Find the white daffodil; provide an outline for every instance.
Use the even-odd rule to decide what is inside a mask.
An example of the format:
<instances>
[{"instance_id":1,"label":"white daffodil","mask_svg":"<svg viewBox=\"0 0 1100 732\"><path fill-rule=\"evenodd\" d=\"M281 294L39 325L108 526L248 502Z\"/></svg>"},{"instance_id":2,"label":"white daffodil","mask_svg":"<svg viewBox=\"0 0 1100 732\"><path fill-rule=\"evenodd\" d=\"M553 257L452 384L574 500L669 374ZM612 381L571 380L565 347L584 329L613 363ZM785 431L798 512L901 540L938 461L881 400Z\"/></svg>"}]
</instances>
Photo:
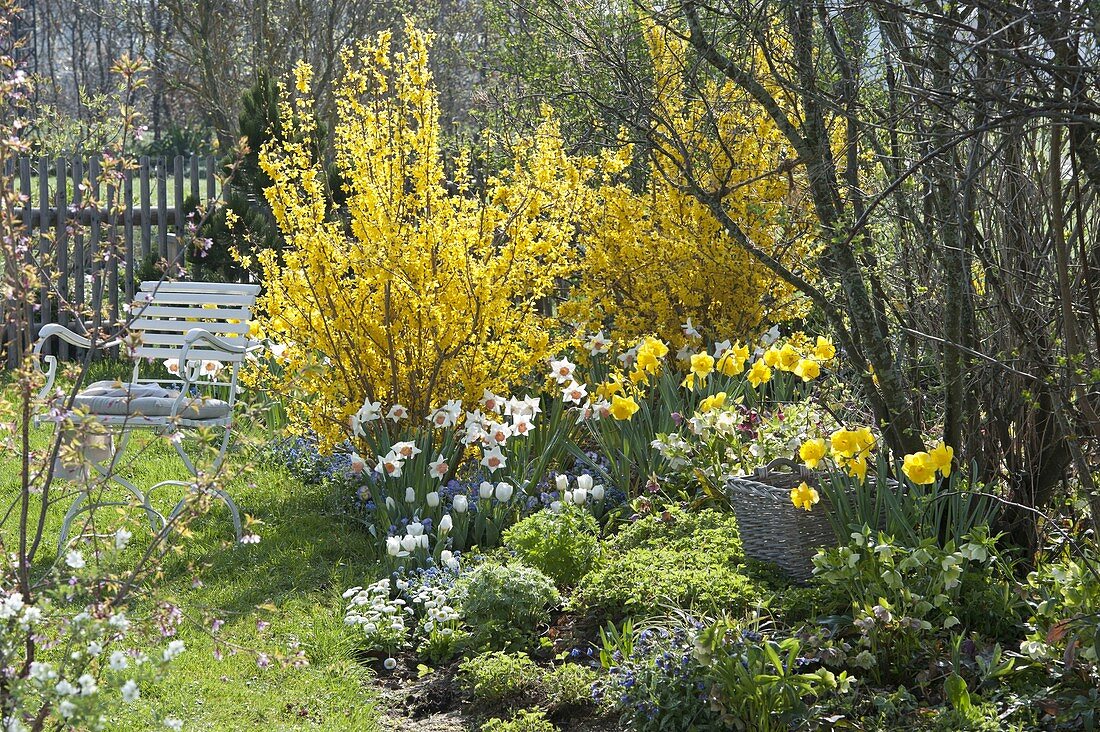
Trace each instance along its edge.
<instances>
[{"instance_id":1,"label":"white daffodil","mask_svg":"<svg viewBox=\"0 0 1100 732\"><path fill-rule=\"evenodd\" d=\"M441 453L436 459L429 464L429 471L432 476L439 480L443 480L449 471L449 464Z\"/></svg>"},{"instance_id":2,"label":"white daffodil","mask_svg":"<svg viewBox=\"0 0 1100 732\"><path fill-rule=\"evenodd\" d=\"M511 432L518 437L524 437L528 435L534 427L530 417L521 417L513 419L515 420L511 426Z\"/></svg>"},{"instance_id":3,"label":"white daffodil","mask_svg":"<svg viewBox=\"0 0 1100 732\"><path fill-rule=\"evenodd\" d=\"M684 336L693 339L698 339L702 338L701 333L692 325L692 320L689 316L685 322L681 326Z\"/></svg>"},{"instance_id":4,"label":"white daffodil","mask_svg":"<svg viewBox=\"0 0 1100 732\"><path fill-rule=\"evenodd\" d=\"M390 478L401 478L404 461L391 454L380 460L374 471Z\"/></svg>"},{"instance_id":5,"label":"white daffodil","mask_svg":"<svg viewBox=\"0 0 1100 732\"><path fill-rule=\"evenodd\" d=\"M359 455L353 452L350 456L350 464L349 468L351 473L354 475L359 475L366 469L366 461Z\"/></svg>"},{"instance_id":6,"label":"white daffodil","mask_svg":"<svg viewBox=\"0 0 1100 732\"><path fill-rule=\"evenodd\" d=\"M512 434L512 429L510 425L502 423L492 422L486 428L487 436L490 442L499 445L505 444Z\"/></svg>"},{"instance_id":7,"label":"white daffodil","mask_svg":"<svg viewBox=\"0 0 1100 732\"><path fill-rule=\"evenodd\" d=\"M208 379L212 380L216 379L218 375L225 366L221 361L215 360L201 360L200 370L201 374Z\"/></svg>"},{"instance_id":8,"label":"white daffodil","mask_svg":"<svg viewBox=\"0 0 1100 732\"><path fill-rule=\"evenodd\" d=\"M507 460L498 445L490 450L484 452L481 463L491 471L495 472L497 470L506 467Z\"/></svg>"},{"instance_id":9,"label":"white daffodil","mask_svg":"<svg viewBox=\"0 0 1100 732\"><path fill-rule=\"evenodd\" d=\"M392 446L390 453L402 460L408 460L418 455L422 452L413 441L399 441Z\"/></svg>"},{"instance_id":10,"label":"white daffodil","mask_svg":"<svg viewBox=\"0 0 1100 732\"><path fill-rule=\"evenodd\" d=\"M400 404L394 404L388 411L386 417L392 421L397 422L408 417L407 408Z\"/></svg>"},{"instance_id":11,"label":"white daffodil","mask_svg":"<svg viewBox=\"0 0 1100 732\"><path fill-rule=\"evenodd\" d=\"M174 376L179 376L181 372L180 361L178 358L169 358L162 362L168 373Z\"/></svg>"},{"instance_id":12,"label":"white daffodil","mask_svg":"<svg viewBox=\"0 0 1100 732\"><path fill-rule=\"evenodd\" d=\"M572 379L567 386L563 389L563 400L580 406L588 396L587 387L583 384L579 383Z\"/></svg>"},{"instance_id":13,"label":"white daffodil","mask_svg":"<svg viewBox=\"0 0 1100 732\"><path fill-rule=\"evenodd\" d=\"M575 370L576 366L565 357L562 360L550 360L551 376L556 379L559 384L564 384L571 379Z\"/></svg>"},{"instance_id":14,"label":"white daffodil","mask_svg":"<svg viewBox=\"0 0 1100 732\"><path fill-rule=\"evenodd\" d=\"M714 344L713 354L716 361L718 360L731 348L732 344L730 340L726 339L727 340L720 341Z\"/></svg>"},{"instance_id":15,"label":"white daffodil","mask_svg":"<svg viewBox=\"0 0 1100 732\"><path fill-rule=\"evenodd\" d=\"M610 342L602 329L586 342L586 347L592 356L605 353L609 350Z\"/></svg>"},{"instance_id":16,"label":"white daffodil","mask_svg":"<svg viewBox=\"0 0 1100 732\"><path fill-rule=\"evenodd\" d=\"M488 412L500 413L503 406L503 399L488 389L484 389L480 404Z\"/></svg>"}]
</instances>

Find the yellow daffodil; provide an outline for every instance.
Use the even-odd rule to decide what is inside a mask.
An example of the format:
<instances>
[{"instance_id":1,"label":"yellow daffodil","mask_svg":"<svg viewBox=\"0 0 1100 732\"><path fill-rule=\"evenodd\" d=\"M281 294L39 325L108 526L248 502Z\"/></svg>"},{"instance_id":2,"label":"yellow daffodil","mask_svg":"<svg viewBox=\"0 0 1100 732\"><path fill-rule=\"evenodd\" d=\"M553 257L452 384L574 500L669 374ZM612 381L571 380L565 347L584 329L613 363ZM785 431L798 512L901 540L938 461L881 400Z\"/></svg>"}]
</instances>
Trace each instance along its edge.
<instances>
[{"instance_id":1,"label":"yellow daffodil","mask_svg":"<svg viewBox=\"0 0 1100 732\"><path fill-rule=\"evenodd\" d=\"M623 421L630 420L634 414L638 411L639 406L633 397L622 397L616 394L612 399L611 405L609 410L612 417L617 420Z\"/></svg>"},{"instance_id":2,"label":"yellow daffodil","mask_svg":"<svg viewBox=\"0 0 1100 732\"><path fill-rule=\"evenodd\" d=\"M825 439L817 438L804 441L799 449L799 456L810 469L816 468L820 461L825 457L826 451Z\"/></svg>"},{"instance_id":3,"label":"yellow daffodil","mask_svg":"<svg viewBox=\"0 0 1100 732\"><path fill-rule=\"evenodd\" d=\"M820 498L819 494L817 490L809 486L806 482L802 482L796 488L792 489L790 494L793 505L797 508L802 508L807 511L810 511L813 505L819 502Z\"/></svg>"},{"instance_id":4,"label":"yellow daffodil","mask_svg":"<svg viewBox=\"0 0 1100 732\"><path fill-rule=\"evenodd\" d=\"M605 400L608 400L616 394L622 393L623 389L622 384L616 380L608 380L597 387L596 392L597 396Z\"/></svg>"},{"instance_id":5,"label":"yellow daffodil","mask_svg":"<svg viewBox=\"0 0 1100 732\"><path fill-rule=\"evenodd\" d=\"M903 472L909 480L918 485L927 485L935 482L936 467L932 457L926 452L923 451L907 455L903 458Z\"/></svg>"},{"instance_id":6,"label":"yellow daffodil","mask_svg":"<svg viewBox=\"0 0 1100 732\"><path fill-rule=\"evenodd\" d=\"M689 372L681 382L681 387L687 388L690 392L694 390L697 378L695 373Z\"/></svg>"},{"instance_id":7,"label":"yellow daffodil","mask_svg":"<svg viewBox=\"0 0 1100 732\"><path fill-rule=\"evenodd\" d=\"M839 429L830 435L831 448L834 454L846 458L851 457L861 450L857 432L846 430L848 429Z\"/></svg>"},{"instance_id":8,"label":"yellow daffodil","mask_svg":"<svg viewBox=\"0 0 1100 732\"><path fill-rule=\"evenodd\" d=\"M934 467L945 477L950 476L952 467L951 465L953 458L953 448L940 442L928 453Z\"/></svg>"},{"instance_id":9,"label":"yellow daffodil","mask_svg":"<svg viewBox=\"0 0 1100 732\"><path fill-rule=\"evenodd\" d=\"M772 375L772 371L763 360L757 360L750 369L747 378L754 388L758 388L769 381Z\"/></svg>"},{"instance_id":10,"label":"yellow daffodil","mask_svg":"<svg viewBox=\"0 0 1100 732\"><path fill-rule=\"evenodd\" d=\"M861 482L865 481L868 468L867 454L863 451L845 461L844 466L847 470L850 477L858 477Z\"/></svg>"},{"instance_id":11,"label":"yellow daffodil","mask_svg":"<svg viewBox=\"0 0 1100 732\"><path fill-rule=\"evenodd\" d=\"M819 365L816 361L809 359L800 359L794 369L794 373L798 376L802 378L805 383L816 378L820 375L820 369Z\"/></svg>"},{"instance_id":12,"label":"yellow daffodil","mask_svg":"<svg viewBox=\"0 0 1100 732\"><path fill-rule=\"evenodd\" d=\"M818 336L813 352L814 358L823 362L828 361L835 357L836 352L835 347L831 341L827 337Z\"/></svg>"},{"instance_id":13,"label":"yellow daffodil","mask_svg":"<svg viewBox=\"0 0 1100 732\"><path fill-rule=\"evenodd\" d=\"M870 428L863 426L859 426L854 432L856 442L859 447L859 452L868 452L875 446L876 440Z\"/></svg>"},{"instance_id":14,"label":"yellow daffodil","mask_svg":"<svg viewBox=\"0 0 1100 732\"><path fill-rule=\"evenodd\" d=\"M639 363L639 367L630 372L628 376L632 383L636 384L641 383L648 383L648 376L644 369L643 371Z\"/></svg>"},{"instance_id":15,"label":"yellow daffodil","mask_svg":"<svg viewBox=\"0 0 1100 732\"><path fill-rule=\"evenodd\" d=\"M690 358L690 366L691 372L701 379L707 377L714 369L715 360L712 356L705 352L693 354Z\"/></svg>"},{"instance_id":16,"label":"yellow daffodil","mask_svg":"<svg viewBox=\"0 0 1100 732\"><path fill-rule=\"evenodd\" d=\"M747 346L737 343L723 353L715 367L726 376L735 376L743 372L749 356L749 351Z\"/></svg>"},{"instance_id":17,"label":"yellow daffodil","mask_svg":"<svg viewBox=\"0 0 1100 732\"><path fill-rule=\"evenodd\" d=\"M722 408L725 404L727 397L727 393L723 391L706 398L699 404L698 412L703 413Z\"/></svg>"},{"instance_id":18,"label":"yellow daffodil","mask_svg":"<svg viewBox=\"0 0 1100 732\"><path fill-rule=\"evenodd\" d=\"M763 357L764 364L773 368L777 366L779 362L780 353L778 349L774 347L769 348L764 352Z\"/></svg>"},{"instance_id":19,"label":"yellow daffodil","mask_svg":"<svg viewBox=\"0 0 1100 732\"><path fill-rule=\"evenodd\" d=\"M659 360L652 350L641 348L638 352L636 362L638 369L649 372L656 372L659 366Z\"/></svg>"},{"instance_id":20,"label":"yellow daffodil","mask_svg":"<svg viewBox=\"0 0 1100 732\"><path fill-rule=\"evenodd\" d=\"M789 343L782 347L779 352L777 365L780 370L790 372L794 370L801 360L801 357L797 349Z\"/></svg>"}]
</instances>

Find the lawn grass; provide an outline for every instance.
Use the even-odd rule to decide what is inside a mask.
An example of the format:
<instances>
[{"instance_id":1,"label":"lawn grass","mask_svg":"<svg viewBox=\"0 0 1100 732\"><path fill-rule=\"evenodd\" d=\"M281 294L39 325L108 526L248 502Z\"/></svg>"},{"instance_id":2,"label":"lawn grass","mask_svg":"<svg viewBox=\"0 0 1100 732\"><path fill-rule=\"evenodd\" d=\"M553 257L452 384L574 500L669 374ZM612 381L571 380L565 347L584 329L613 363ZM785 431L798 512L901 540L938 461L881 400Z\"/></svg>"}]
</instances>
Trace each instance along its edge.
<instances>
[{"instance_id":1,"label":"lawn grass","mask_svg":"<svg viewBox=\"0 0 1100 732\"><path fill-rule=\"evenodd\" d=\"M108 730L165 729L160 720L169 715L183 720L187 730L282 730L287 729L378 730L371 671L354 659L343 622L342 591L353 584L365 584L377 577L368 534L343 520L328 487L302 484L278 465L262 464L248 448L239 447L228 461L229 489L243 511L259 521L252 528L262 539L257 544L235 544L227 510L220 502L192 524L192 535L178 540L180 551L166 559L160 594L180 607L185 618L176 635L188 649L173 662L161 682L143 689L140 701L115 708L118 716L110 719ZM145 438L138 461L128 469L139 488L168 478L183 479L186 472L168 443ZM295 644L304 650L309 663L304 667L258 667L256 653L284 653ZM17 494L17 461L3 456L0 460L0 505L4 511ZM47 519L49 550L44 562L50 563L67 502L52 505ZM207 625L213 616L226 622L216 635L226 653L221 661L214 659L215 642ZM168 488L154 500L158 509L166 513L178 497ZM139 647L158 654L167 642L158 636L141 639ZM35 447L44 447L50 435L44 428L34 432ZM136 620L153 609L140 603L127 614ZM141 550L136 529L131 551ZM126 509L137 519L143 518L139 509ZM229 645L247 649L232 655Z\"/></svg>"}]
</instances>

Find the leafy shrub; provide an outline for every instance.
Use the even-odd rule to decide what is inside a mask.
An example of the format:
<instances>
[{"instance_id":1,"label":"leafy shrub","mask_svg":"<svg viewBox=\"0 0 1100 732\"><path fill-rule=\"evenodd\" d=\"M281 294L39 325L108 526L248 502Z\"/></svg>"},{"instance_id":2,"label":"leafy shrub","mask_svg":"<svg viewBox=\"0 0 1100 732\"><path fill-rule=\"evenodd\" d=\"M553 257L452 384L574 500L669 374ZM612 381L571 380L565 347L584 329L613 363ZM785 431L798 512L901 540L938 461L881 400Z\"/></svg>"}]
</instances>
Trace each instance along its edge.
<instances>
[{"instance_id":1,"label":"leafy shrub","mask_svg":"<svg viewBox=\"0 0 1100 732\"><path fill-rule=\"evenodd\" d=\"M538 569L553 579L558 586L573 586L590 569L598 551L598 537L599 527L594 517L586 510L571 505L564 506L561 512L541 511L522 520L505 532L504 538L506 546L514 550L519 558L527 565Z\"/></svg>"},{"instance_id":2,"label":"leafy shrub","mask_svg":"<svg viewBox=\"0 0 1100 732\"><path fill-rule=\"evenodd\" d=\"M558 728L545 718L544 712L537 710L519 710L508 722L498 718L491 719L481 727L481 732L556 732Z\"/></svg>"},{"instance_id":3,"label":"leafy shrub","mask_svg":"<svg viewBox=\"0 0 1100 732\"><path fill-rule=\"evenodd\" d=\"M508 564L484 563L462 577L455 585L455 601L461 608L462 616L470 628L474 647L487 647L493 650L522 649L530 646L534 640L536 627L549 622L548 608L561 600L558 592L551 579L540 571L518 563Z\"/></svg>"},{"instance_id":4,"label":"leafy shrub","mask_svg":"<svg viewBox=\"0 0 1100 732\"><path fill-rule=\"evenodd\" d=\"M593 703L593 684L598 680L598 674L593 670L576 663L564 663L545 673L542 683L548 698L548 705L552 707L573 706Z\"/></svg>"},{"instance_id":5,"label":"leafy shrub","mask_svg":"<svg viewBox=\"0 0 1100 732\"><path fill-rule=\"evenodd\" d=\"M883 669L901 677L923 654L923 640L944 629L956 633L970 627L988 633L1004 632L1019 623L1019 604L1012 591L1008 568L999 560L994 541L983 526L966 535L958 548L953 541L942 547L931 537L914 546L904 546L882 532L873 532L866 527L860 532L853 532L850 544L825 551L814 558L817 579L848 594L855 626L861 634L851 663L881 678Z\"/></svg>"},{"instance_id":6,"label":"leafy shrub","mask_svg":"<svg viewBox=\"0 0 1100 732\"><path fill-rule=\"evenodd\" d=\"M606 617L659 615L661 607L670 604L704 613L735 612L757 601L761 593L753 581L744 574L742 550L733 516L708 509L695 513L672 509L641 519L612 540L592 571L581 580L574 597L575 606Z\"/></svg>"},{"instance_id":7,"label":"leafy shrub","mask_svg":"<svg viewBox=\"0 0 1100 732\"><path fill-rule=\"evenodd\" d=\"M475 656L462 662L460 666L461 683L473 696L478 702L491 705L503 703L529 691L538 683L541 677L541 669L524 653L489 652Z\"/></svg>"},{"instance_id":8,"label":"leafy shrub","mask_svg":"<svg viewBox=\"0 0 1100 732\"><path fill-rule=\"evenodd\" d=\"M1100 583L1086 564L1087 559L1068 557L1060 561L1045 563L1027 576L1027 583L1033 597L1030 625L1036 629L1021 646L1021 650L1036 659L1066 658L1066 648L1075 647L1075 655L1092 664L1094 673L1100 676Z\"/></svg>"}]
</instances>

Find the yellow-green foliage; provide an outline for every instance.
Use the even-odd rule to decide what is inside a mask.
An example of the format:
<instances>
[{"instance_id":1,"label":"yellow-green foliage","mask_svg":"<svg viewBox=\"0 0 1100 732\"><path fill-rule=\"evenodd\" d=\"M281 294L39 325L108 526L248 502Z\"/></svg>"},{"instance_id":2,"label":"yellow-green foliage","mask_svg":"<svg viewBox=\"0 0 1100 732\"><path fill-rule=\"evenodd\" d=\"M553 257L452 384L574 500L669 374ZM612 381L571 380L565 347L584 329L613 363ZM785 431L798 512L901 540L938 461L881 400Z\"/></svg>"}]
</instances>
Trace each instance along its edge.
<instances>
[{"instance_id":1,"label":"yellow-green foliage","mask_svg":"<svg viewBox=\"0 0 1100 732\"><path fill-rule=\"evenodd\" d=\"M580 241L586 251L579 284L561 314L576 321L611 325L612 335L629 343L654 332L677 347L683 343L680 325L689 319L708 338L746 338L765 318L774 321L801 314L805 303L787 286L735 242L709 208L691 193L694 185L705 191L728 190L722 198L722 207L759 249L786 262L802 259L809 244L797 180L779 172L784 160L794 157L777 129L764 112L729 85L706 84L706 104L686 93L684 79L690 59L683 41L672 37L668 31L652 24L646 31L657 85L655 102L666 124L657 126L664 151L651 156L644 190L636 191L623 182L603 184L599 189L599 205L589 210Z\"/></svg>"},{"instance_id":2,"label":"yellow-green foliage","mask_svg":"<svg viewBox=\"0 0 1100 732\"><path fill-rule=\"evenodd\" d=\"M343 55L344 74L336 90L335 160L346 194L346 222L329 213L326 177L309 152L316 133L310 106L310 68L298 66L294 90L285 90L281 111L286 141L264 147L259 162L274 184L265 191L288 246L281 260L267 252L261 261L266 289L262 301L265 334L288 345L280 372L261 375L276 389L304 388L312 406L299 414L299 426L310 425L328 446L347 435L349 418L365 400L404 404L412 415L423 415L448 398L480 398L482 388L508 385L558 349L535 305L576 267L573 243L578 212L591 206L592 187L587 184L601 161L566 155L557 128L548 117L532 137L515 146L513 163L477 192L466 155L446 161L442 152L438 104L428 65L428 35L408 26L401 50L387 31Z\"/></svg>"}]
</instances>

